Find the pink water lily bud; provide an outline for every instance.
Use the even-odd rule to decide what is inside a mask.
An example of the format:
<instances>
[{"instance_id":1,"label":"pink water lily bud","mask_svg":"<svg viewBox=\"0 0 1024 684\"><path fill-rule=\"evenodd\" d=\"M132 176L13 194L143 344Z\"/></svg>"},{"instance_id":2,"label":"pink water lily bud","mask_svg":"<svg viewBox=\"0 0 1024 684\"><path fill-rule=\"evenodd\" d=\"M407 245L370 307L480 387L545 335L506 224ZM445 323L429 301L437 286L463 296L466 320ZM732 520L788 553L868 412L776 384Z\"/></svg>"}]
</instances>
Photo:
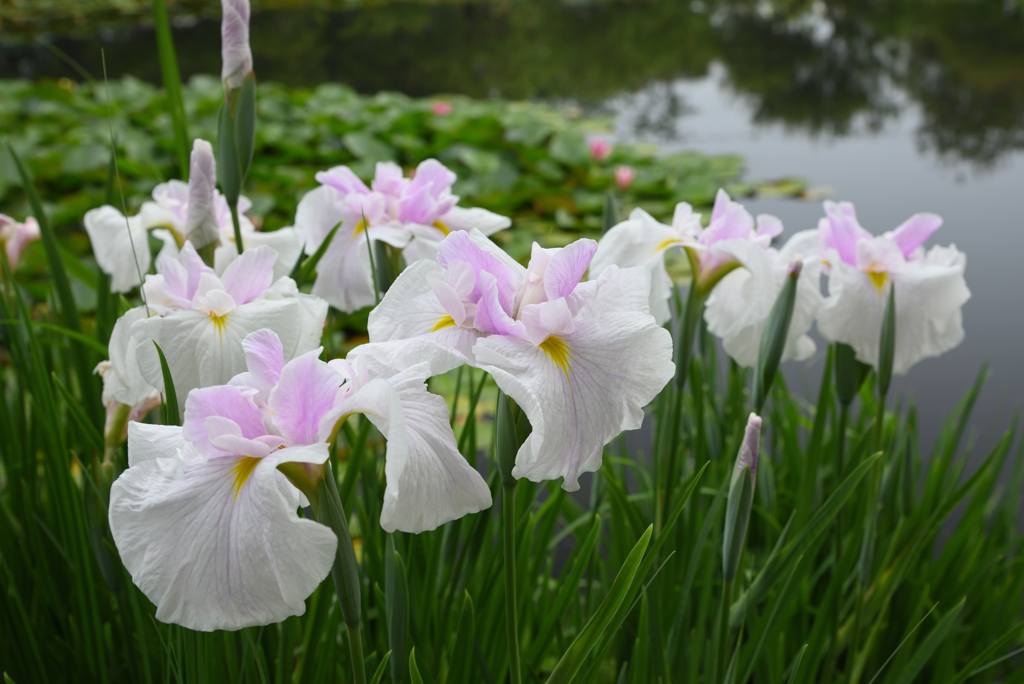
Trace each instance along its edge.
<instances>
[{"instance_id":1,"label":"pink water lily bud","mask_svg":"<svg viewBox=\"0 0 1024 684\"><path fill-rule=\"evenodd\" d=\"M38 222L32 217L27 217L23 223L19 223L10 217L0 214L0 245L5 251L9 266L12 270L16 267L19 260L26 247L33 241L40 239L40 232Z\"/></svg>"},{"instance_id":2,"label":"pink water lily bud","mask_svg":"<svg viewBox=\"0 0 1024 684\"><path fill-rule=\"evenodd\" d=\"M434 115L441 116L445 116L450 115L453 111L453 107L451 103L446 101L436 101L431 106L431 111Z\"/></svg>"},{"instance_id":3,"label":"pink water lily bud","mask_svg":"<svg viewBox=\"0 0 1024 684\"><path fill-rule=\"evenodd\" d=\"M620 165L616 167L614 174L615 182L619 189L624 190L628 189L634 181L636 176L636 171L633 167L626 165Z\"/></svg>"},{"instance_id":4,"label":"pink water lily bud","mask_svg":"<svg viewBox=\"0 0 1024 684\"><path fill-rule=\"evenodd\" d=\"M253 71L253 62L249 39L250 0L222 0L222 80L228 89L240 88L247 74Z\"/></svg>"},{"instance_id":5,"label":"pink water lily bud","mask_svg":"<svg viewBox=\"0 0 1024 684\"><path fill-rule=\"evenodd\" d=\"M588 145L591 156L595 161L602 161L608 158L612 154L613 146L611 142L602 138L594 138L588 141ZM627 167L619 167L622 168L629 168Z\"/></svg>"}]
</instances>

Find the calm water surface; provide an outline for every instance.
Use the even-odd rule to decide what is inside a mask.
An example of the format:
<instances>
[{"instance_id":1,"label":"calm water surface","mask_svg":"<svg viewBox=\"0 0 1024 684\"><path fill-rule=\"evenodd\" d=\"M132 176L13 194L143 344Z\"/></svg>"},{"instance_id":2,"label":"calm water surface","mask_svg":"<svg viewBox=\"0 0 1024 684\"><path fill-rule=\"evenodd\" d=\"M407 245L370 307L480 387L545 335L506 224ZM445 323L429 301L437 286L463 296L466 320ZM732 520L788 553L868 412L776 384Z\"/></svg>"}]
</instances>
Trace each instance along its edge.
<instances>
[{"instance_id":1,"label":"calm water surface","mask_svg":"<svg viewBox=\"0 0 1024 684\"><path fill-rule=\"evenodd\" d=\"M414 95L446 93L569 101L591 111L614 114L619 139L655 141L667 151L685 148L744 155L754 179L800 175L835 198L854 201L862 224L875 234L892 228L917 211L935 212L946 220L932 242L954 243L968 255L967 280L973 296L964 309L965 343L939 359L922 361L894 386L916 399L926 447L985 362L993 369L972 421L980 449L994 444L1024 397L1024 64L1024 19L1015 3L968 1L808 5L798 14L784 15L766 2L686 3L671 1L617 4L391 5L339 12L300 10L255 13L252 29L256 68L262 79L305 85L341 80L366 93L390 88ZM98 19L69 29L61 22L15 27L0 37L0 77L74 76L41 43L49 39L97 74L102 45L114 70L157 82L159 74L151 30L122 27L137 20ZM219 62L218 20L202 14L177 17L176 39L184 74L206 72ZM748 202L751 211L779 215L790 233L816 226L821 203L761 199ZM822 362L820 355L805 364L788 364L789 381L812 397L816 393Z\"/></svg>"}]
</instances>

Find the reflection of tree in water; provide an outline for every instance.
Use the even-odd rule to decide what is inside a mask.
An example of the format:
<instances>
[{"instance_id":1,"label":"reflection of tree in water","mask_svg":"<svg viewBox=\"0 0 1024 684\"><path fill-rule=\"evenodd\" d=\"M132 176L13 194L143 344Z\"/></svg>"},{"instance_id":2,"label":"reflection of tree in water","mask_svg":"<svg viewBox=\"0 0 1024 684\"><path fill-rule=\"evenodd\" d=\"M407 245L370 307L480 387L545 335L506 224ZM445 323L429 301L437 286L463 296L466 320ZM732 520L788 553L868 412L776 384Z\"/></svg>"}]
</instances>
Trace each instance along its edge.
<instances>
[{"instance_id":1,"label":"reflection of tree in water","mask_svg":"<svg viewBox=\"0 0 1024 684\"><path fill-rule=\"evenodd\" d=\"M893 50L872 28L856 19L806 14L796 18L777 15L764 17L748 10L725 13L719 29L720 57L728 66L728 84L752 102L755 122L779 123L815 134L846 135L860 118L870 130L878 130L886 119L897 113L886 86L887 64L893 60Z\"/></svg>"},{"instance_id":2,"label":"reflection of tree in water","mask_svg":"<svg viewBox=\"0 0 1024 684\"><path fill-rule=\"evenodd\" d=\"M954 161L961 160L988 167L1008 152L1024 148L1024 24L1019 6L992 1L953 0L942 2L832 3L815 17L801 3L799 14L763 16L740 0L723 13L717 33L720 58L728 65L730 86L751 100L757 122L779 123L813 133L846 135L860 119L870 129L876 129L897 112L890 85L901 89L921 107L922 122L917 132L919 146ZM822 40L822 22L827 22L832 34Z\"/></svg>"},{"instance_id":3,"label":"reflection of tree in water","mask_svg":"<svg viewBox=\"0 0 1024 684\"><path fill-rule=\"evenodd\" d=\"M941 3L914 25L909 40L914 57L900 79L901 84L921 107L923 120L917 134L920 147L952 160L968 160L984 167L995 165L1007 152L1024 149L1024 26L1020 12L1005 9L994 3Z\"/></svg>"}]
</instances>

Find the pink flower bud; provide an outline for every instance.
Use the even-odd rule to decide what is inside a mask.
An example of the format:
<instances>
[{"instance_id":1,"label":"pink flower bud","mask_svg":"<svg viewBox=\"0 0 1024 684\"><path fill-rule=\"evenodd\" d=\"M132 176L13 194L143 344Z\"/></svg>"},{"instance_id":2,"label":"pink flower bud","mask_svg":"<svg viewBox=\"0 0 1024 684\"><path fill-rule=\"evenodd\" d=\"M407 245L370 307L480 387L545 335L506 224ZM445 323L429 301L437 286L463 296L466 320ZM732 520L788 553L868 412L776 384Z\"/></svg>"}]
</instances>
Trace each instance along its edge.
<instances>
[{"instance_id":1,"label":"pink flower bud","mask_svg":"<svg viewBox=\"0 0 1024 684\"><path fill-rule=\"evenodd\" d=\"M595 161L603 161L609 157L613 149L612 143L605 139L601 138L594 138L588 141L588 145L591 156Z\"/></svg>"},{"instance_id":2,"label":"pink flower bud","mask_svg":"<svg viewBox=\"0 0 1024 684\"><path fill-rule=\"evenodd\" d=\"M185 236L197 249L219 239L219 223L217 217L215 201L217 177L215 160L212 145L204 140L196 138L191 156L188 189L188 204L185 228Z\"/></svg>"},{"instance_id":3,"label":"pink flower bud","mask_svg":"<svg viewBox=\"0 0 1024 684\"><path fill-rule=\"evenodd\" d=\"M24 223L18 223L12 218L0 213L0 245L5 251L9 266L13 271L19 260L27 245L41 237L38 222L32 217L27 217Z\"/></svg>"},{"instance_id":4,"label":"pink flower bud","mask_svg":"<svg viewBox=\"0 0 1024 684\"><path fill-rule=\"evenodd\" d=\"M626 165L620 165L615 168L614 176L616 184L621 190L625 190L631 186L636 176L636 171L633 167Z\"/></svg>"},{"instance_id":5,"label":"pink flower bud","mask_svg":"<svg viewBox=\"0 0 1024 684\"><path fill-rule=\"evenodd\" d=\"M446 116L451 114L453 110L452 104L446 101L436 101L431 106L431 111L434 115L441 116Z\"/></svg>"},{"instance_id":6,"label":"pink flower bud","mask_svg":"<svg viewBox=\"0 0 1024 684\"><path fill-rule=\"evenodd\" d=\"M250 0L221 0L223 14L221 30L222 36L222 80L229 90L241 87L245 78L253 69L253 62L249 39Z\"/></svg>"}]
</instances>

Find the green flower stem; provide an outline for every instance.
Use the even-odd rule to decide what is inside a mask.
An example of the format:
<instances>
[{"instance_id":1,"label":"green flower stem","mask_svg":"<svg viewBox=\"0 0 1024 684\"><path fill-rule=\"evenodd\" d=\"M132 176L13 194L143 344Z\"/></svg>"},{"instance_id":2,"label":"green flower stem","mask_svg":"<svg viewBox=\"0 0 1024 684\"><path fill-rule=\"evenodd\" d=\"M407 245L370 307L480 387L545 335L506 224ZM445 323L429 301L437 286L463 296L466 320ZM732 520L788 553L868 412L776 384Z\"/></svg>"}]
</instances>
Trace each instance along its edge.
<instances>
[{"instance_id":1,"label":"green flower stem","mask_svg":"<svg viewBox=\"0 0 1024 684\"><path fill-rule=\"evenodd\" d=\"M316 499L309 497L317 521L330 527L338 539L337 554L331 572L334 581L343 619L348 627L354 682L361 684L366 682L365 667L360 630L361 620L360 584L351 536L331 466L328 461L317 484Z\"/></svg>"},{"instance_id":2,"label":"green flower stem","mask_svg":"<svg viewBox=\"0 0 1024 684\"><path fill-rule=\"evenodd\" d=\"M511 684L521 684L521 669L517 617L515 538L515 485L502 487L502 512L505 588L506 620L509 655L509 670Z\"/></svg>"},{"instance_id":3,"label":"green flower stem","mask_svg":"<svg viewBox=\"0 0 1024 684\"><path fill-rule=\"evenodd\" d=\"M237 208L237 201L233 203L229 202L230 211L233 225L236 244L238 254L241 255L243 251L243 244L240 226L240 221Z\"/></svg>"},{"instance_id":4,"label":"green flower stem","mask_svg":"<svg viewBox=\"0 0 1024 684\"><path fill-rule=\"evenodd\" d=\"M683 311L681 327L675 341L674 360L676 365L675 384L669 390L671 397L670 411L668 416L669 446L664 472L664 479L660 484L658 490L658 500L655 507L655 533L660 532L665 513L671 507L670 494L675 474L680 438L680 428L684 398L684 392L693 345L706 298L708 293L697 286L696 281L691 285ZM697 462L694 467L698 470L703 463Z\"/></svg>"}]
</instances>

